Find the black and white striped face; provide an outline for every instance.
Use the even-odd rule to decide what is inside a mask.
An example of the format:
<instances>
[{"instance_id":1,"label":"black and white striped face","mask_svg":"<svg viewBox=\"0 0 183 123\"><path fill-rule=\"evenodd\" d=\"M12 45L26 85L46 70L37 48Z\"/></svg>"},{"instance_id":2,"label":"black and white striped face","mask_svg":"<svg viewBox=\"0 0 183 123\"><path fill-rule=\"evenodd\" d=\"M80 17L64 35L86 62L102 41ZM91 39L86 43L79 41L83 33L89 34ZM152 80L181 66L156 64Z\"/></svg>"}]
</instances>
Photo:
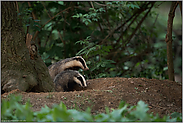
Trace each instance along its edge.
<instances>
[{"instance_id":1,"label":"black and white striped face","mask_svg":"<svg viewBox=\"0 0 183 123\"><path fill-rule=\"evenodd\" d=\"M82 87L87 87L86 80L85 79L80 73L76 71L78 74L79 75L74 76L73 80Z\"/></svg>"},{"instance_id":2,"label":"black and white striped face","mask_svg":"<svg viewBox=\"0 0 183 123\"><path fill-rule=\"evenodd\" d=\"M85 60L80 56L76 56L76 57L71 58L67 61L65 62L64 66L64 70L79 70L79 68L83 69L84 71L89 70L89 69L86 64Z\"/></svg>"},{"instance_id":3,"label":"black and white striped face","mask_svg":"<svg viewBox=\"0 0 183 123\"><path fill-rule=\"evenodd\" d=\"M82 70L89 70L89 69L86 64L85 60L80 56L76 56L74 59L81 63L84 69Z\"/></svg>"}]
</instances>

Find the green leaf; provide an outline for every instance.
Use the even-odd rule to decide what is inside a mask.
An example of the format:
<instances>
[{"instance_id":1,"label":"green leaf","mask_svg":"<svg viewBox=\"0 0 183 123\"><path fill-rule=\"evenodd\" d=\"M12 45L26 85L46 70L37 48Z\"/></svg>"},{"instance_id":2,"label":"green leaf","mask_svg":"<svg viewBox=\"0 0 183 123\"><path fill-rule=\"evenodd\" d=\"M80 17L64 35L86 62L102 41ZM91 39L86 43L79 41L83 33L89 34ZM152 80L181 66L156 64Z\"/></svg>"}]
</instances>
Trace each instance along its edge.
<instances>
[{"instance_id":1,"label":"green leaf","mask_svg":"<svg viewBox=\"0 0 183 123\"><path fill-rule=\"evenodd\" d=\"M120 122L122 117L124 117L122 114L125 112L127 112L127 105L124 106L120 109L114 110L111 114L112 118L110 118L114 120L114 122Z\"/></svg>"},{"instance_id":2,"label":"green leaf","mask_svg":"<svg viewBox=\"0 0 183 123\"><path fill-rule=\"evenodd\" d=\"M142 101L141 100L137 103L136 110L131 112L131 114L135 116L135 117L140 119L140 121L146 121L144 122L150 121L148 114L146 113L149 109L147 104L146 104Z\"/></svg>"},{"instance_id":3,"label":"green leaf","mask_svg":"<svg viewBox=\"0 0 183 123\"><path fill-rule=\"evenodd\" d=\"M66 107L61 101L59 105L54 105L52 109L46 106L39 111L33 113L30 109L31 106L29 102L26 102L24 106L19 102L22 98L13 95L12 97L12 94L10 100L2 99L1 108L1 120L19 120L33 122L31 121L48 122L54 122L52 121L59 122L72 122L70 121L79 122L116 122L114 121L123 122L133 122L137 121L144 122L144 121L148 122L152 121L157 122L167 122L165 121L172 122L182 122L182 113L172 113L171 116L165 116L161 119L158 115L154 116L153 113L149 114L147 113L148 109L148 105L143 102L144 101L139 101L136 106L131 106L129 109L128 106L130 104L126 104L123 100L121 102L118 109L113 109L113 112L109 113L109 108L105 107L106 111L107 114L101 113L102 114L92 115L91 113L91 109L89 108L88 107L86 111L80 111L73 109L69 109L68 111Z\"/></svg>"},{"instance_id":4,"label":"green leaf","mask_svg":"<svg viewBox=\"0 0 183 123\"><path fill-rule=\"evenodd\" d=\"M57 2L61 5L64 5L64 2L63 1L59 1Z\"/></svg>"},{"instance_id":5,"label":"green leaf","mask_svg":"<svg viewBox=\"0 0 183 123\"><path fill-rule=\"evenodd\" d=\"M121 101L118 107L118 109L120 109L125 106L126 102L125 104L125 101Z\"/></svg>"},{"instance_id":6,"label":"green leaf","mask_svg":"<svg viewBox=\"0 0 183 123\"><path fill-rule=\"evenodd\" d=\"M105 107L105 110L108 115L110 112L108 107Z\"/></svg>"},{"instance_id":7,"label":"green leaf","mask_svg":"<svg viewBox=\"0 0 183 123\"><path fill-rule=\"evenodd\" d=\"M102 113L100 114L99 114L94 117L96 123L97 122L108 122L110 119L110 115L109 115Z\"/></svg>"},{"instance_id":8,"label":"green leaf","mask_svg":"<svg viewBox=\"0 0 183 123\"><path fill-rule=\"evenodd\" d=\"M93 121L93 119L90 113L84 112L80 112L74 109L67 110L69 111L67 112L71 113L73 121L76 122L80 121L85 122L89 122Z\"/></svg>"},{"instance_id":9,"label":"green leaf","mask_svg":"<svg viewBox=\"0 0 183 123\"><path fill-rule=\"evenodd\" d=\"M163 68L163 72L164 71L168 70L168 66L167 66Z\"/></svg>"},{"instance_id":10,"label":"green leaf","mask_svg":"<svg viewBox=\"0 0 183 123\"><path fill-rule=\"evenodd\" d=\"M67 110L67 108L63 102L60 102L59 106L65 111Z\"/></svg>"},{"instance_id":11,"label":"green leaf","mask_svg":"<svg viewBox=\"0 0 183 123\"><path fill-rule=\"evenodd\" d=\"M57 122L61 122L65 121L70 122L71 120L69 117L70 113L65 110L66 109L59 107L61 106L55 106L52 111L52 113L53 121Z\"/></svg>"}]
</instances>

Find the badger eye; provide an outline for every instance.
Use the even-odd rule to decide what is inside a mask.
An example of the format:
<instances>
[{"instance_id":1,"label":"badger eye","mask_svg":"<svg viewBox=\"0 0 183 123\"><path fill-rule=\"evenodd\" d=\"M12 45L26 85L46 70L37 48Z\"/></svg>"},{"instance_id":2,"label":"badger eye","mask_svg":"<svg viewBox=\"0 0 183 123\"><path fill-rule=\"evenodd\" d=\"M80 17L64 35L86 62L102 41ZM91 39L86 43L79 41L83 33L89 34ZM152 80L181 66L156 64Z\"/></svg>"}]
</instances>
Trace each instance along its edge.
<instances>
[{"instance_id":1,"label":"badger eye","mask_svg":"<svg viewBox=\"0 0 183 123\"><path fill-rule=\"evenodd\" d=\"M78 79L81 81L83 81L81 76L77 76L77 80Z\"/></svg>"}]
</instances>

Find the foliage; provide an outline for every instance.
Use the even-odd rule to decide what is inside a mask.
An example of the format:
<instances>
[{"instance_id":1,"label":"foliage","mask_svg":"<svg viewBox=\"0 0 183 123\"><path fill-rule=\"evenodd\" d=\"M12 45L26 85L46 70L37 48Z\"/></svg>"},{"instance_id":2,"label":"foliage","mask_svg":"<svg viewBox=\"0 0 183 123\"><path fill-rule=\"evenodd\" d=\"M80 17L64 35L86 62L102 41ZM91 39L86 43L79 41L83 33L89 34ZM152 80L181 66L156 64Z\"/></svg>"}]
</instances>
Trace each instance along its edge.
<instances>
[{"instance_id":1,"label":"foliage","mask_svg":"<svg viewBox=\"0 0 183 123\"><path fill-rule=\"evenodd\" d=\"M28 2L32 5L28 7L27 2L19 3L20 16L23 21L25 30L30 30L27 32L35 34L35 31L39 31L36 41L40 54L47 66L62 59L78 55L82 55L86 61L91 71L86 71L85 74L89 78L110 77L114 77L118 76L123 77L143 77L150 78L167 79L167 65L165 36L166 32L165 30L167 25L165 24L167 20L163 20L159 15L155 8L161 8L161 3L165 3L167 2L133 1L99 1L85 2L81 1L77 2L57 1L48 1L44 2L40 1L36 1L32 2ZM181 74L181 55L176 55L177 52L176 47L181 45L181 41L175 36L174 42L180 42L174 46L175 68L175 72ZM36 19L32 18L32 14L36 15Z\"/></svg>"},{"instance_id":2,"label":"foliage","mask_svg":"<svg viewBox=\"0 0 183 123\"><path fill-rule=\"evenodd\" d=\"M115 61L105 59L104 56L108 55L108 54L112 48L111 46L97 45L93 44L95 43L90 42L91 38L90 36L88 37L83 41L81 40L76 42L76 44L79 43L80 45L84 45L85 47L79 51L76 55L83 55L83 56L87 62L88 65L91 66L89 72L84 72L89 75L90 75L90 78L93 76L89 74L91 73L95 73L95 78L99 78L109 76L113 77L115 76L114 74L110 74L106 72L109 69L113 70L112 69L116 66L112 64L116 62L113 62ZM110 73L110 70L109 71Z\"/></svg>"},{"instance_id":3,"label":"foliage","mask_svg":"<svg viewBox=\"0 0 183 123\"><path fill-rule=\"evenodd\" d=\"M152 121L171 122L177 122L175 121L181 122L182 120L182 114L180 113L175 112L173 113L169 116L165 116L161 119L158 115L158 113L155 117L152 113L150 114L146 112L150 109L148 109L148 105L143 102L144 101L139 101L136 106L131 106L123 101L120 102L118 109L114 109L112 110L114 111L110 112L108 107L106 107L106 114L104 113L93 115L91 113L91 109L87 107L86 111L80 111L73 109L67 109L65 105L61 102L59 105L55 105L51 108L45 105L45 107L42 107L40 111L34 112L30 109L31 106L29 102L26 102L23 106L20 101L21 101L21 96L19 96L11 95L9 100L5 99L2 99L1 108L1 120L2 122L11 121L26 121L30 122L34 121L43 122L91 122L131 122L137 121L148 122Z\"/></svg>"}]
</instances>

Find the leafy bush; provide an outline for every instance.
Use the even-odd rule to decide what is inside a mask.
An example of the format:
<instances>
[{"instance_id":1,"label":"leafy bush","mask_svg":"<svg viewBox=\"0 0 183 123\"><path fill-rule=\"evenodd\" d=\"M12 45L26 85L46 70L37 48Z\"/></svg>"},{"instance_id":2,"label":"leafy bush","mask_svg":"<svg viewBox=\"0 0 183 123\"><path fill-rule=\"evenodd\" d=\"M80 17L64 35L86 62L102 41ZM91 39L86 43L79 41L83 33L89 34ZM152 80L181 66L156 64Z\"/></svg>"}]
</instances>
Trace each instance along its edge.
<instances>
[{"instance_id":1,"label":"leafy bush","mask_svg":"<svg viewBox=\"0 0 183 123\"><path fill-rule=\"evenodd\" d=\"M152 121L173 122L177 121L181 122L182 120L182 114L177 112L173 113L169 116L165 116L161 119L158 115L154 116L153 114L149 114L146 112L150 109L148 109L148 105L143 102L144 101L139 101L136 106L131 106L123 101L120 102L118 109L113 109L112 113L108 110L110 109L106 107L106 114L104 113L93 115L91 113L91 109L87 107L86 111L80 111L73 109L67 109L65 105L61 102L59 105L55 105L51 108L50 108L45 105L45 107L42 107L40 111L34 112L30 109L31 106L29 102L26 102L24 106L21 103L21 96L17 96L11 95L9 100L5 99L2 99L1 108L1 120L2 122L11 121L27 121L52 122L52 121L57 122L67 121L71 122L79 122L77 121L84 122L121 122L144 121L148 122Z\"/></svg>"},{"instance_id":2,"label":"leafy bush","mask_svg":"<svg viewBox=\"0 0 183 123\"><path fill-rule=\"evenodd\" d=\"M47 66L62 59L78 55L82 55L86 60L90 70L85 73L89 78L112 77L141 77L161 79L168 79L167 72L167 67L166 44L165 42L167 17L166 11L162 11L166 16L158 15L162 12L157 8L162 8L162 4L169 4L170 2L139 1L93 1L89 2L81 1L76 2L60 1L49 1L43 2L39 1L30 2L31 7L25 2L19 2L19 14L24 25L24 29L33 35L37 30L39 32L35 42L38 47L39 52L43 60ZM181 67L182 63L181 54L181 41L176 34L173 43L175 73L182 74ZM37 18L35 21L32 17L32 11ZM66 9L68 11L62 11Z\"/></svg>"},{"instance_id":3,"label":"leafy bush","mask_svg":"<svg viewBox=\"0 0 183 123\"><path fill-rule=\"evenodd\" d=\"M113 60L109 60L105 59L105 56L108 55L108 54L112 48L111 46L98 45L94 44L96 43L90 42L91 38L89 35L85 40L82 41L82 40L76 42L76 44L84 45L85 47L79 51L76 55L82 55L85 59L87 62L88 67L89 65L90 71L86 71L85 73L88 77L89 78L94 78L109 77L113 77L116 76L116 74L113 76L112 75L110 72L111 69L112 71L115 67L116 66L112 64L115 63ZM94 77L92 74L91 74L89 73L95 73ZM109 72L106 72L107 71Z\"/></svg>"}]
</instances>

